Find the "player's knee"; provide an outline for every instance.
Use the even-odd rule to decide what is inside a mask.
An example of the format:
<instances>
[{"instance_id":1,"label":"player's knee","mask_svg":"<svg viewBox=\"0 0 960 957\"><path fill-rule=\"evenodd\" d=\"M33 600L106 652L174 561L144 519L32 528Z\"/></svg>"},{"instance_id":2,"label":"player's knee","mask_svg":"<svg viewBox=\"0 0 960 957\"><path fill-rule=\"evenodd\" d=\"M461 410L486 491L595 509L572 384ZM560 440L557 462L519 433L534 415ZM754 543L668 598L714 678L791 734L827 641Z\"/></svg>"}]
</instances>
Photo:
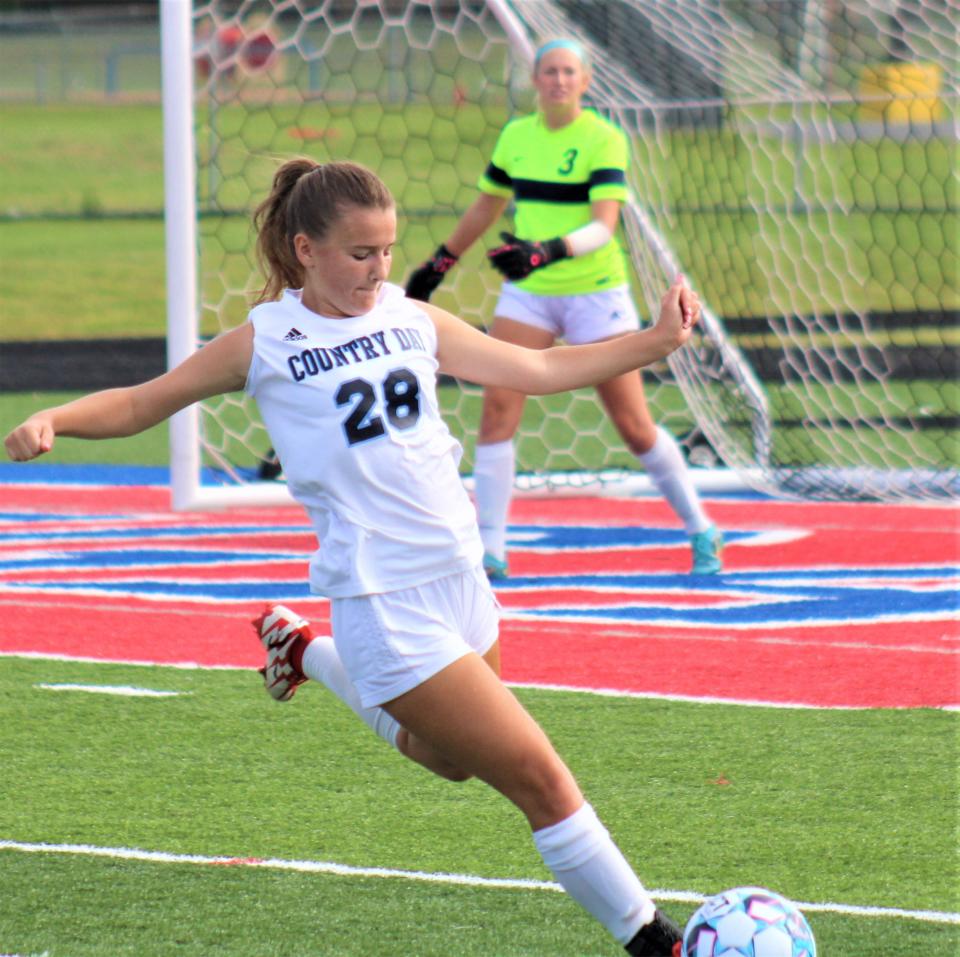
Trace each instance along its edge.
<instances>
[{"instance_id":1,"label":"player's knee","mask_svg":"<svg viewBox=\"0 0 960 957\"><path fill-rule=\"evenodd\" d=\"M522 413L523 398L511 397L487 394L484 399L478 437L481 444L490 444L509 440L514 436Z\"/></svg>"},{"instance_id":2,"label":"player's knee","mask_svg":"<svg viewBox=\"0 0 960 957\"><path fill-rule=\"evenodd\" d=\"M462 783L473 779L474 775L459 768L453 765L447 765L441 770L436 771L439 775L449 781L456 783Z\"/></svg>"},{"instance_id":3,"label":"player's knee","mask_svg":"<svg viewBox=\"0 0 960 957\"><path fill-rule=\"evenodd\" d=\"M473 775L454 763L441 756L431 749L429 754L425 754L425 759L421 763L435 774L442 778L455 783L461 783L470 780Z\"/></svg>"},{"instance_id":4,"label":"player's knee","mask_svg":"<svg viewBox=\"0 0 960 957\"><path fill-rule=\"evenodd\" d=\"M636 456L644 455L651 450L656 442L657 434L657 428L656 423L649 419L640 419L633 417L613 417L613 423L629 451Z\"/></svg>"},{"instance_id":5,"label":"player's knee","mask_svg":"<svg viewBox=\"0 0 960 957\"><path fill-rule=\"evenodd\" d=\"M425 764L432 772L449 781L456 783L462 783L472 779L474 775L464 770L460 767L436 755L435 754L429 764Z\"/></svg>"},{"instance_id":6,"label":"player's knee","mask_svg":"<svg viewBox=\"0 0 960 957\"><path fill-rule=\"evenodd\" d=\"M397 748L404 755L433 773L447 780L454 782L464 782L471 779L473 775L439 755L433 748L423 743L405 729L401 728L397 737Z\"/></svg>"},{"instance_id":7,"label":"player's knee","mask_svg":"<svg viewBox=\"0 0 960 957\"><path fill-rule=\"evenodd\" d=\"M564 819L582 803L582 796L570 772L558 757L554 756L548 760L526 762L515 783L514 793L510 796L528 818L534 827L540 827Z\"/></svg>"}]
</instances>

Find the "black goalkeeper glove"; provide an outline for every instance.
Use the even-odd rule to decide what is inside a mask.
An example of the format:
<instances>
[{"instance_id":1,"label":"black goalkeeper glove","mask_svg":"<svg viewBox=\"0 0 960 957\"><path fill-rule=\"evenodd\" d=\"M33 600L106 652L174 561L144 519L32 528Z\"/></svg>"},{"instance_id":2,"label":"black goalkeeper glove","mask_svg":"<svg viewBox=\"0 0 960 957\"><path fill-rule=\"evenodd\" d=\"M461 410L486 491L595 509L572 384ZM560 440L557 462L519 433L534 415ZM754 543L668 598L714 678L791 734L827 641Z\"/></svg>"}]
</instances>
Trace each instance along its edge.
<instances>
[{"instance_id":1,"label":"black goalkeeper glove","mask_svg":"<svg viewBox=\"0 0 960 957\"><path fill-rule=\"evenodd\" d=\"M517 281L526 278L530 273L551 263L568 257L569 253L564 239L559 237L545 241L529 241L521 239L507 232L501 232L500 235L505 244L490 251L487 255L492 265L508 280Z\"/></svg>"},{"instance_id":2,"label":"black goalkeeper glove","mask_svg":"<svg viewBox=\"0 0 960 957\"><path fill-rule=\"evenodd\" d=\"M413 272L408 280L405 290L406 297L428 302L430 297L442 281L446 273L455 265L459 258L450 252L445 245L441 244L432 257Z\"/></svg>"}]
</instances>

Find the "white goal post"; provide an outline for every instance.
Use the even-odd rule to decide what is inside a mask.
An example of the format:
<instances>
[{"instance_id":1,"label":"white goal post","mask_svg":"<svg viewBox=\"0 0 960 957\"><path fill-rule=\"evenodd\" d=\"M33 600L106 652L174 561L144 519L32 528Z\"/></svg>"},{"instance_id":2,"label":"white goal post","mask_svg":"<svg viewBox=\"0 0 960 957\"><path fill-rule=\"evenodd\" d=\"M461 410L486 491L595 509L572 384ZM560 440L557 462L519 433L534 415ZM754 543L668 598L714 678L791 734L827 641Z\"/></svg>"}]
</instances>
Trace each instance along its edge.
<instances>
[{"instance_id":1,"label":"white goal post","mask_svg":"<svg viewBox=\"0 0 960 957\"><path fill-rule=\"evenodd\" d=\"M304 152L319 160L351 157L377 170L397 197L402 218L393 279L398 282L446 236L469 201L502 123L534 105L527 77L534 44L555 36L575 36L592 58L591 105L626 130L633 148L622 224L641 312L652 313L671 275L683 270L701 293L706 315L693 342L644 376L656 418L678 435L695 463L726 467L694 469L704 488L737 483L790 498L920 501L960 496L960 389L957 385L958 292L957 8L945 0L853 0L845 4L756 4L746 0L431 0L338 0L309 6L277 0L161 0L169 364L181 362L205 339L244 320L256 277L249 217L279 159ZM171 427L171 484L175 509L288 503L285 484L274 479L268 439L249 400L229 395L177 414ZM589 389L553 399L530 400L518 435L518 489L532 493L627 492L648 487L643 473L619 442ZM498 280L476 249L453 271L434 298L482 328L490 321ZM480 391L467 383L443 382L443 412L465 447L464 470L469 483Z\"/></svg>"},{"instance_id":2,"label":"white goal post","mask_svg":"<svg viewBox=\"0 0 960 957\"><path fill-rule=\"evenodd\" d=\"M192 0L160 0L163 116L167 319L167 362L170 369L190 356L201 341L199 322L197 264L199 253L194 101L194 22ZM202 482L200 407L193 405L176 414L170 421L170 473L172 505L176 510L215 509L240 505L290 504L292 500L284 483L267 482L208 485Z\"/></svg>"}]
</instances>

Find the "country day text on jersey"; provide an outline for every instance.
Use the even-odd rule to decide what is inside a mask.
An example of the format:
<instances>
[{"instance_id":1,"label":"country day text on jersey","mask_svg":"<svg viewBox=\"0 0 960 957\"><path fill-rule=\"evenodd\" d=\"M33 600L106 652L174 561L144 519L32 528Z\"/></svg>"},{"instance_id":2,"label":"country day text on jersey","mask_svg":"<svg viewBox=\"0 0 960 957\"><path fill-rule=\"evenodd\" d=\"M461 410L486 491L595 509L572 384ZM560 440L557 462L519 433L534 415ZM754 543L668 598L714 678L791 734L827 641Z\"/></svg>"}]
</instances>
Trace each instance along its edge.
<instances>
[{"instance_id":1,"label":"country day text on jersey","mask_svg":"<svg viewBox=\"0 0 960 957\"><path fill-rule=\"evenodd\" d=\"M406 351L414 350L429 352L420 333L417 329L395 327L388 329L357 337L334 347L311 347L288 357L287 361L293 380L299 382L339 367L353 365L393 354L393 350ZM393 348L387 342L393 343Z\"/></svg>"}]
</instances>

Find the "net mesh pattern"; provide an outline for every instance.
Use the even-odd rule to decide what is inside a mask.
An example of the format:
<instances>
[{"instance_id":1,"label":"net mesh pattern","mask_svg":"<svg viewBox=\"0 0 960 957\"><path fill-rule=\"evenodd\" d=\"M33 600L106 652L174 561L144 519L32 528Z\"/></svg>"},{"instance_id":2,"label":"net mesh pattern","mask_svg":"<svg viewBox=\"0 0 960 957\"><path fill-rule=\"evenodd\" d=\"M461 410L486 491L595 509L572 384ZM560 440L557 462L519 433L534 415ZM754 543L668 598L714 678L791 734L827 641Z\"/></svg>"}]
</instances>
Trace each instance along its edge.
<instances>
[{"instance_id":1,"label":"net mesh pattern","mask_svg":"<svg viewBox=\"0 0 960 957\"><path fill-rule=\"evenodd\" d=\"M525 50L555 36L577 37L592 60L591 105L624 127L631 140L630 201L624 206L623 229L641 315L655 314L662 291L676 270L686 274L706 304L704 323L688 347L643 374L654 417L682 439L694 464L726 463L754 488L790 497L912 499L952 497L960 491L957 365L958 314L957 123L960 14L949 0L867 0L825 5L727 0L612 0L608 2L294 2L194 3L202 328L206 337L241 323L262 280L256 272L249 218L280 161L292 155L361 161L381 175L398 200L400 225L392 279L399 282L444 240L476 194L476 182L508 117L535 108ZM531 487L615 482L638 469L589 389L527 402L517 441L518 467ZM204 459L232 482L256 479L270 446L254 407L232 395L203 406ZM432 300L482 328L491 321L500 280L483 256L495 230L454 268ZM465 447L463 470L471 472L481 393L468 383L443 381L440 390L445 416Z\"/></svg>"}]
</instances>

